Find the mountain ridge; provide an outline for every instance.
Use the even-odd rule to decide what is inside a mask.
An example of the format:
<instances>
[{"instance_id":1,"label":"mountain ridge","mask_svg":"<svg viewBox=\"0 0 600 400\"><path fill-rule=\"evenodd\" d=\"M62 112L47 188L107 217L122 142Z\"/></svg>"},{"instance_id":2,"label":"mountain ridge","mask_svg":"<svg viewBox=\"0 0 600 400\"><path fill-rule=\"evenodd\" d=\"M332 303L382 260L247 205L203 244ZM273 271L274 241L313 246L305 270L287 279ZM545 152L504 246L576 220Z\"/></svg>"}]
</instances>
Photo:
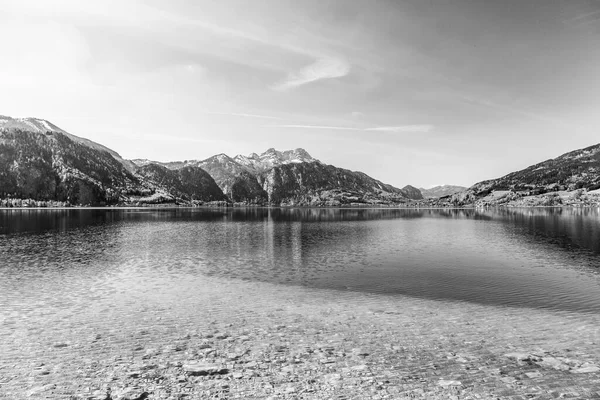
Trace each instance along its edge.
<instances>
[{"instance_id":1,"label":"mountain ridge","mask_svg":"<svg viewBox=\"0 0 600 400\"><path fill-rule=\"evenodd\" d=\"M549 206L572 205L595 205L600 204L600 195L598 191L600 187L600 143L580 149L572 150L557 157L540 162L520 170L515 171L498 178L485 180L477 183L463 191L440 198L436 206L474 206L478 207L495 206Z\"/></svg>"},{"instance_id":2,"label":"mountain ridge","mask_svg":"<svg viewBox=\"0 0 600 400\"><path fill-rule=\"evenodd\" d=\"M446 185L422 190L408 184L401 189L375 179L360 171L352 171L323 163L301 148L282 151L271 148L260 154L254 153L232 157L221 153L203 160L188 160L163 163L144 159L125 160L115 151L93 141L73 135L44 119L0 116L0 206L28 206L32 204L67 205L120 205L175 204L190 205L213 204L319 206L433 206L437 207L494 206L540 206L600 204L600 144L574 150L497 178L481 181L468 188Z\"/></svg>"},{"instance_id":3,"label":"mountain ridge","mask_svg":"<svg viewBox=\"0 0 600 400\"><path fill-rule=\"evenodd\" d=\"M224 153L220 153L201 160L170 161L168 162L155 161L146 159L135 159L129 160L138 166L142 166L151 163L162 165L173 170L188 165L200 165L216 158L225 158L235 162L245 167L250 171L262 171L274 166L290 163L313 162L321 162L314 158L305 150L301 148L290 150L279 151L273 148L270 148L261 154L253 153L247 156L239 154L233 157Z\"/></svg>"},{"instance_id":4,"label":"mountain ridge","mask_svg":"<svg viewBox=\"0 0 600 400\"><path fill-rule=\"evenodd\" d=\"M0 129L14 130L19 129L26 131L31 131L36 133L55 132L61 133L76 142L95 149L97 150L109 152L116 160L120 162L131 172L135 171L135 167L132 162L121 157L119 153L103 145L88 139L74 135L60 128L47 120L33 117L15 118L3 115L0 115Z\"/></svg>"},{"instance_id":5,"label":"mountain ridge","mask_svg":"<svg viewBox=\"0 0 600 400\"><path fill-rule=\"evenodd\" d=\"M377 180L359 171L352 171L325 164L314 158L303 148L281 151L271 148L260 154L238 155L233 158L223 153L201 160L191 160L163 163L145 159L125 160L117 152L95 142L71 134L45 120L37 118L16 118L1 116L0 124L0 165L4 162L7 172L0 174L0 182L6 190L0 193L0 197L13 199L21 197L48 202L61 202L65 204L95 205L128 204L138 205L167 203L197 205L206 202L226 202L244 205L395 205L408 203L411 197L420 196L419 190L411 186L400 189ZM39 183L20 168L21 164L31 168ZM38 165L23 164L23 160L41 160ZM76 195L64 195L65 190ZM25 158L17 159L19 154ZM194 179L202 181L199 185Z\"/></svg>"},{"instance_id":6,"label":"mountain ridge","mask_svg":"<svg viewBox=\"0 0 600 400\"><path fill-rule=\"evenodd\" d=\"M420 190L407 184L402 190L377 180L360 171L352 171L328 165L310 155L305 149L299 148L281 151L270 148L260 154L252 153L248 156L238 155L231 157L223 152L200 161L190 159L182 162L155 163L174 169L189 165L195 165L207 171L215 180L224 193L235 203L280 205L285 204L301 205L384 204L396 204L402 201L423 199ZM289 191L284 195L279 188L275 188L270 180L274 180L287 187ZM309 186L297 186L289 183L294 180L310 182ZM153 162L148 160L131 160L137 165L146 165ZM320 176L319 179L306 179L308 175ZM334 180L331 176L345 176L342 180Z\"/></svg>"},{"instance_id":7,"label":"mountain ridge","mask_svg":"<svg viewBox=\"0 0 600 400\"><path fill-rule=\"evenodd\" d=\"M455 185L450 185L444 184L446 185L440 185L432 187L428 189L423 188L419 188L424 198L437 198L449 195L463 191L467 189L467 187Z\"/></svg>"},{"instance_id":8,"label":"mountain ridge","mask_svg":"<svg viewBox=\"0 0 600 400\"><path fill-rule=\"evenodd\" d=\"M165 182L136 169L133 165L124 160L114 151L94 142L72 135L44 120L31 118L16 119L2 116L0 123L0 206L41 206L96 205L94 206L156 204L161 202L193 204L208 201L226 201L225 197L211 177L203 171L188 171L193 178L207 187L208 198L197 197L197 188L182 177L184 184L178 185L175 179Z\"/></svg>"}]
</instances>

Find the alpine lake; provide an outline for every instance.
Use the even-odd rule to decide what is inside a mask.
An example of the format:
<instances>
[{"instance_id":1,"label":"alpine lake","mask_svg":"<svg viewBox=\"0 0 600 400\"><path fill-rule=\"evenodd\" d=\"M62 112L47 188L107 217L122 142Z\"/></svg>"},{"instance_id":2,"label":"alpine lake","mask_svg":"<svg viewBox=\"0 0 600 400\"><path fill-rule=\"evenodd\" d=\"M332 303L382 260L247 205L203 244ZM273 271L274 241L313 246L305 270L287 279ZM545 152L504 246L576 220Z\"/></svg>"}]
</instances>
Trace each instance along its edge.
<instances>
[{"instance_id":1,"label":"alpine lake","mask_svg":"<svg viewBox=\"0 0 600 400\"><path fill-rule=\"evenodd\" d=\"M364 398L483 399L600 398L600 208L413 209L241 208L107 208L99 209L0 209L0 398L121 399L271 398L336 399Z\"/></svg>"}]
</instances>

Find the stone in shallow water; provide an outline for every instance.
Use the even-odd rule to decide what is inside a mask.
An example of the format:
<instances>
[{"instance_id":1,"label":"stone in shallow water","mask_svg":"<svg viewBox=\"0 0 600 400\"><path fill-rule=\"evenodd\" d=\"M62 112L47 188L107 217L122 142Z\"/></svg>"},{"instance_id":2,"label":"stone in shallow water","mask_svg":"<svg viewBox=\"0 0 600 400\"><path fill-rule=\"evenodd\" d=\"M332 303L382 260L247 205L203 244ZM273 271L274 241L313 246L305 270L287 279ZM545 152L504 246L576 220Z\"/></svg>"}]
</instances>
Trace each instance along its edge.
<instances>
[{"instance_id":1,"label":"stone in shallow water","mask_svg":"<svg viewBox=\"0 0 600 400\"><path fill-rule=\"evenodd\" d=\"M589 373L600 372L600 367L599 367L595 365L589 365L585 366L581 366L583 367L570 371L573 373Z\"/></svg>"},{"instance_id":2,"label":"stone in shallow water","mask_svg":"<svg viewBox=\"0 0 600 400\"><path fill-rule=\"evenodd\" d=\"M506 377L503 377L499 379L505 383L510 384L517 382L516 381L518 380L514 377L510 376Z\"/></svg>"},{"instance_id":3,"label":"stone in shallow water","mask_svg":"<svg viewBox=\"0 0 600 400\"><path fill-rule=\"evenodd\" d=\"M219 365L195 361L187 362L183 366L184 371L189 375L194 376L219 375L226 374L229 372L228 369L220 367Z\"/></svg>"},{"instance_id":4,"label":"stone in shallow water","mask_svg":"<svg viewBox=\"0 0 600 400\"><path fill-rule=\"evenodd\" d=\"M29 390L28 394L28 397L36 397L43 392L55 389L56 388L56 384L47 384L47 385L35 387Z\"/></svg>"},{"instance_id":5,"label":"stone in shallow water","mask_svg":"<svg viewBox=\"0 0 600 400\"><path fill-rule=\"evenodd\" d=\"M514 352L516 353L511 353L505 354L506 357L510 359L515 359L513 360L524 362L528 361L532 359L532 357L530 354L526 353L520 353Z\"/></svg>"},{"instance_id":6,"label":"stone in shallow water","mask_svg":"<svg viewBox=\"0 0 600 400\"><path fill-rule=\"evenodd\" d=\"M570 369L569 365L565 364L562 360L552 357L545 357L540 360L541 361L536 361L536 364L541 365L539 366L545 367L554 368L553 369L566 371Z\"/></svg>"},{"instance_id":7,"label":"stone in shallow water","mask_svg":"<svg viewBox=\"0 0 600 400\"><path fill-rule=\"evenodd\" d=\"M532 378L537 378L542 377L542 374L538 371L535 371L531 372L526 372L525 375L529 378L534 379Z\"/></svg>"},{"instance_id":8,"label":"stone in shallow water","mask_svg":"<svg viewBox=\"0 0 600 400\"><path fill-rule=\"evenodd\" d=\"M445 380L441 379L443 380L438 381L438 385L443 386L441 387L458 386L462 386L462 384L460 381L452 380Z\"/></svg>"},{"instance_id":9,"label":"stone in shallow water","mask_svg":"<svg viewBox=\"0 0 600 400\"><path fill-rule=\"evenodd\" d=\"M365 357L369 355L369 353L360 348L354 348L351 350L352 354L354 354L363 357Z\"/></svg>"}]
</instances>

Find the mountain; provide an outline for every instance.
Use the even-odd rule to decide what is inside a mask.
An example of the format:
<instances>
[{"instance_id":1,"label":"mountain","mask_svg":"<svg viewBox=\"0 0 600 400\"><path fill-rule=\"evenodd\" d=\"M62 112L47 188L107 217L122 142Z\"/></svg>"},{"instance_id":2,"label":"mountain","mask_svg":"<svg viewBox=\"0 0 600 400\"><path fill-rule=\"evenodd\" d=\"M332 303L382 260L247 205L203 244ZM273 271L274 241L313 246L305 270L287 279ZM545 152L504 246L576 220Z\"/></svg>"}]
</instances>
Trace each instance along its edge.
<instances>
[{"instance_id":1,"label":"mountain","mask_svg":"<svg viewBox=\"0 0 600 400\"><path fill-rule=\"evenodd\" d=\"M423 199L423 195L420 189L417 188L410 185L408 185L404 187L403 186L402 190L407 198L414 200L419 200Z\"/></svg>"},{"instance_id":2,"label":"mountain","mask_svg":"<svg viewBox=\"0 0 600 400\"><path fill-rule=\"evenodd\" d=\"M241 164L225 154L219 154L200 161L198 160L191 160L168 162L160 162L143 159L130 160L139 167L143 167L150 164L159 165L172 170L176 170L187 167L198 167L208 172L225 195L234 202L252 205L260 205L269 203L267 195L258 182L255 169L252 165L249 166ZM243 157L238 155L236 158Z\"/></svg>"},{"instance_id":3,"label":"mountain","mask_svg":"<svg viewBox=\"0 0 600 400\"><path fill-rule=\"evenodd\" d=\"M260 155L253 153L248 156L238 155L234 157L234 160L241 165L246 167L250 171L254 173L259 173L280 165L317 162L319 161L313 158L308 152L300 148L293 150L289 150L281 152L274 149L275 148L271 148Z\"/></svg>"},{"instance_id":4,"label":"mountain","mask_svg":"<svg viewBox=\"0 0 600 400\"><path fill-rule=\"evenodd\" d=\"M324 164L310 155L306 150L299 148L292 150L281 151L271 148L260 154L253 153L247 156L239 155L232 158L225 154L218 154L202 161L192 160L177 162L160 163L141 159L132 161L140 167L152 163L176 170L185 166L195 166L200 167L209 173L221 189L233 203L252 205L297 205L302 206L361 205L391 205L405 202L409 199L422 199L419 190L411 186L399 189L376 180L363 173L351 171Z\"/></svg>"},{"instance_id":5,"label":"mountain","mask_svg":"<svg viewBox=\"0 0 600 400\"><path fill-rule=\"evenodd\" d=\"M42 205L46 204L63 205L95 205L136 204L164 202L182 202L223 201L227 199L210 176L200 169L183 169L172 175L158 171L150 165L138 172L135 164L125 160L112 150L94 142L70 134L45 120L34 118L14 118L2 116L0 120L0 205Z\"/></svg>"},{"instance_id":6,"label":"mountain","mask_svg":"<svg viewBox=\"0 0 600 400\"><path fill-rule=\"evenodd\" d=\"M516 190L521 191L525 190L543 192L554 190L573 190L583 188L592 190L600 188L600 143L586 148L572 151L555 158L531 166L519 171L511 173L500 178L485 181L475 184L471 189L478 193L494 190Z\"/></svg>"},{"instance_id":7,"label":"mountain","mask_svg":"<svg viewBox=\"0 0 600 400\"><path fill-rule=\"evenodd\" d=\"M254 167L241 164L225 154L219 154L197 163L198 165L209 173L224 193L234 202L250 204L263 204L267 202L268 198L266 193L260 185L255 175Z\"/></svg>"},{"instance_id":8,"label":"mountain","mask_svg":"<svg viewBox=\"0 0 600 400\"><path fill-rule=\"evenodd\" d=\"M233 203L252 205L336 206L343 205L391 205L404 203L412 199L423 199L419 189L409 186L399 189L376 180L361 172L352 171L325 164L311 156L306 150L299 148L292 150L281 151L271 148L260 154L253 153L247 156L239 155L232 158L225 154L218 154L202 161L190 160L179 162L159 163L141 159L132 161L139 166L155 163L171 169L176 169L191 165L200 167L209 173L221 189Z\"/></svg>"},{"instance_id":9,"label":"mountain","mask_svg":"<svg viewBox=\"0 0 600 400\"><path fill-rule=\"evenodd\" d=\"M187 166L176 170L172 170L160 165L150 163L138 169L137 173L141 178L142 182L161 189L155 191L145 202L163 203L167 202L200 204L204 202L227 201L227 197L220 189L212 177L205 171L199 167Z\"/></svg>"},{"instance_id":10,"label":"mountain","mask_svg":"<svg viewBox=\"0 0 600 400\"><path fill-rule=\"evenodd\" d=\"M376 180L361 172L356 172L316 162L282 164L258 175L259 182L268 195L269 203L273 205L318 206L367 205L393 205L407 202L406 194L402 190Z\"/></svg>"},{"instance_id":11,"label":"mountain","mask_svg":"<svg viewBox=\"0 0 600 400\"><path fill-rule=\"evenodd\" d=\"M271 148L259 155L254 152L247 156L241 155L237 155L232 158L225 154L219 154L204 160L191 160L167 162L162 162L145 159L135 159L130 161L138 167L150 164L150 163L162 165L170 169L176 169L191 165L201 165L205 166L220 163L230 164L224 167L230 170L232 169L232 163L236 163L236 167L254 173L258 173L267 170L276 166L293 163L312 162L320 162L311 156L306 150L299 148L293 150L279 151Z\"/></svg>"},{"instance_id":12,"label":"mountain","mask_svg":"<svg viewBox=\"0 0 600 400\"><path fill-rule=\"evenodd\" d=\"M272 204L267 193L260 183L260 175L274 168L289 164L308 163L315 163L320 162L308 154L304 149L287 150L281 152L271 148L259 155L254 152L248 156L238 155L232 158L224 154L220 154L198 162L196 164L206 170L215 180L224 193L228 195L231 200L237 203L254 204Z\"/></svg>"},{"instance_id":13,"label":"mountain","mask_svg":"<svg viewBox=\"0 0 600 400\"><path fill-rule=\"evenodd\" d=\"M600 198L595 194L600 188L600 143L583 149L575 150L564 154L556 158L544 161L496 179L482 181L463 191L441 199L441 202L460 206L467 205L486 206L501 205L524 206L546 206L572 204L600 203Z\"/></svg>"},{"instance_id":14,"label":"mountain","mask_svg":"<svg viewBox=\"0 0 600 400\"><path fill-rule=\"evenodd\" d=\"M98 205L118 203L122 196L135 191L138 185L138 180L125 166L106 151L100 151L72 139L60 131L46 131L42 133L23 125L19 124L0 127L0 199L12 198L62 202L70 204L85 204Z\"/></svg>"},{"instance_id":15,"label":"mountain","mask_svg":"<svg viewBox=\"0 0 600 400\"><path fill-rule=\"evenodd\" d=\"M440 186L436 186L428 189L420 188L420 190L424 198L437 198L449 195L463 191L468 188L462 186L448 185L442 185Z\"/></svg>"},{"instance_id":16,"label":"mountain","mask_svg":"<svg viewBox=\"0 0 600 400\"><path fill-rule=\"evenodd\" d=\"M0 129L11 130L18 130L36 133L55 132L61 133L75 142L98 151L105 151L109 153L118 161L122 164L131 172L135 171L135 166L131 161L123 159L118 153L102 145L87 139L73 135L63 130L47 120L36 118L15 118L0 115Z\"/></svg>"},{"instance_id":17,"label":"mountain","mask_svg":"<svg viewBox=\"0 0 600 400\"><path fill-rule=\"evenodd\" d=\"M377 180L361 172L347 170L322 163L303 149L280 151L271 148L261 154L239 155L233 158L221 153L204 160L191 160L162 163L145 159L125 160L116 152L97 143L71 134L44 119L0 117L0 205L23 204L32 205L29 201L81 205L201 204L207 202L231 202L246 205L338 206L347 205L400 205L422 197L420 191L410 185L400 189ZM24 203L17 199L31 199Z\"/></svg>"}]
</instances>

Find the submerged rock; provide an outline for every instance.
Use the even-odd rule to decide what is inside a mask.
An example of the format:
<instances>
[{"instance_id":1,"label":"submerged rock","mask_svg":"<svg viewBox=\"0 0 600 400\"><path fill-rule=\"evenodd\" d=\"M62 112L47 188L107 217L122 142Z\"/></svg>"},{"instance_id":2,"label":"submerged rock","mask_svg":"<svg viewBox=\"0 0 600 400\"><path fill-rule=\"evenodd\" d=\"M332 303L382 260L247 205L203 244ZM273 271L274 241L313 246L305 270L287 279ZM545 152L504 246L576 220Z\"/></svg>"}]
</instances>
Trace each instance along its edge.
<instances>
[{"instance_id":1,"label":"submerged rock","mask_svg":"<svg viewBox=\"0 0 600 400\"><path fill-rule=\"evenodd\" d=\"M195 376L219 375L228 374L229 370L220 366L216 364L212 364L196 361L191 361L183 365L184 370L188 375Z\"/></svg>"},{"instance_id":2,"label":"submerged rock","mask_svg":"<svg viewBox=\"0 0 600 400\"><path fill-rule=\"evenodd\" d=\"M573 373L591 373L600 372L600 367L592 364L593 365L587 365L571 371Z\"/></svg>"},{"instance_id":3,"label":"submerged rock","mask_svg":"<svg viewBox=\"0 0 600 400\"><path fill-rule=\"evenodd\" d=\"M438 385L442 386L443 387L458 386L462 386L462 384L460 381L452 380L448 380L440 379L442 380L438 381Z\"/></svg>"}]
</instances>

